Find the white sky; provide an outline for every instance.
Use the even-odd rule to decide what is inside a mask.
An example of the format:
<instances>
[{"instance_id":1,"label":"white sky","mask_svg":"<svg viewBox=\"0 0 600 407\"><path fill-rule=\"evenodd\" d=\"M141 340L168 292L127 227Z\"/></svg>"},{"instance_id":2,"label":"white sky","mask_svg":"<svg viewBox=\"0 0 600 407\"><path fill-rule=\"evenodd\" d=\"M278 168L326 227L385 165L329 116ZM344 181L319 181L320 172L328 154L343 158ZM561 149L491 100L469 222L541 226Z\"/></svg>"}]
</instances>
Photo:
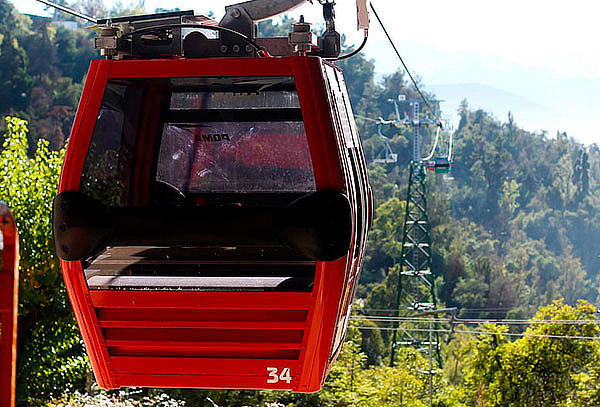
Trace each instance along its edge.
<instances>
[{"instance_id":1,"label":"white sky","mask_svg":"<svg viewBox=\"0 0 600 407\"><path fill-rule=\"evenodd\" d=\"M500 1L470 0L423 0L419 1L373 0L375 6L412 71L420 76L425 84L450 84L479 83L499 88L523 97L560 114L556 121L536 124L551 131L559 128L587 143L600 142L600 22L600 2L592 0L504 0ZM371 33L366 52L369 57L376 59L378 73L388 73L398 69L398 63L374 17L371 16ZM146 8L151 11L158 7L168 8L193 9L198 13L206 13L211 9L219 19L226 5L236 1L213 0L206 2L195 0L146 0ZM356 30L355 0L337 0L337 29L346 34L350 42L359 43L362 37ZM318 5L307 4L290 13L294 16L305 14L308 22L321 22L321 11ZM43 9L32 0L20 0L15 2L22 12L39 12ZM495 112L500 117L505 118L505 112Z\"/></svg>"}]
</instances>

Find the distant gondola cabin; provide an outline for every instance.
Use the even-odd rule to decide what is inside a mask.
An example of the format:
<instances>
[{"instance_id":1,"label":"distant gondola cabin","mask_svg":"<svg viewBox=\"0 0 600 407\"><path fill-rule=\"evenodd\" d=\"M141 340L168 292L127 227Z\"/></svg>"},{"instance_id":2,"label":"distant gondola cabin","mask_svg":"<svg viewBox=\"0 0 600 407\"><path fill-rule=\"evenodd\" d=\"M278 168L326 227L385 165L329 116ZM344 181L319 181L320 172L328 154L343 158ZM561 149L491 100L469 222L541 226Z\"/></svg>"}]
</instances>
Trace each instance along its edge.
<instances>
[{"instance_id":1,"label":"distant gondola cabin","mask_svg":"<svg viewBox=\"0 0 600 407\"><path fill-rule=\"evenodd\" d=\"M426 168L430 171L434 172L436 174L448 174L451 170L451 164L450 160L446 157L434 157L433 159L426 162Z\"/></svg>"}]
</instances>

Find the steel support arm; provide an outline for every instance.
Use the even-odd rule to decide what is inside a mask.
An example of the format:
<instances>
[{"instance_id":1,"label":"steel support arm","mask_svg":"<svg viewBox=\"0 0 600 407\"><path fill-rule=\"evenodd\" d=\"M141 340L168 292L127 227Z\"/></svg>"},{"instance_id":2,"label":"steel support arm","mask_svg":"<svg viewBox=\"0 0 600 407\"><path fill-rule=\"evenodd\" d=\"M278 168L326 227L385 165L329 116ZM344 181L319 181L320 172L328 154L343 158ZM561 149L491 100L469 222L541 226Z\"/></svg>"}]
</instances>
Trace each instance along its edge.
<instances>
[{"instance_id":1,"label":"steel support arm","mask_svg":"<svg viewBox=\"0 0 600 407\"><path fill-rule=\"evenodd\" d=\"M225 7L226 15L236 18L236 15L243 10L251 18L253 22L258 22L281 14L291 10L305 3L310 0L281 0L277 1L269 0L252 0L227 6Z\"/></svg>"}]
</instances>

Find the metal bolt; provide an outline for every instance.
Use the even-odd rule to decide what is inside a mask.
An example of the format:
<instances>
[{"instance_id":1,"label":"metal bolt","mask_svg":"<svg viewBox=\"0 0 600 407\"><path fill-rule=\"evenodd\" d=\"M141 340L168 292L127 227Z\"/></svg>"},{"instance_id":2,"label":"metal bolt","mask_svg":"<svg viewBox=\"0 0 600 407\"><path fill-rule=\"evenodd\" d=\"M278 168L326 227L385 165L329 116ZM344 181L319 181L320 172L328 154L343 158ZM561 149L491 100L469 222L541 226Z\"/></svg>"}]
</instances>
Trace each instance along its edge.
<instances>
[{"instance_id":1,"label":"metal bolt","mask_svg":"<svg viewBox=\"0 0 600 407\"><path fill-rule=\"evenodd\" d=\"M253 51L254 47L252 45L248 44L245 46L245 50L247 53L251 53Z\"/></svg>"},{"instance_id":2,"label":"metal bolt","mask_svg":"<svg viewBox=\"0 0 600 407\"><path fill-rule=\"evenodd\" d=\"M240 9L234 8L231 13L231 16L236 19L240 17L241 15Z\"/></svg>"},{"instance_id":3,"label":"metal bolt","mask_svg":"<svg viewBox=\"0 0 600 407\"><path fill-rule=\"evenodd\" d=\"M227 53L228 49L229 48L225 45L221 45L221 52L223 53Z\"/></svg>"},{"instance_id":4,"label":"metal bolt","mask_svg":"<svg viewBox=\"0 0 600 407\"><path fill-rule=\"evenodd\" d=\"M240 46L238 45L234 45L232 48L233 52L238 53L240 52Z\"/></svg>"},{"instance_id":5,"label":"metal bolt","mask_svg":"<svg viewBox=\"0 0 600 407\"><path fill-rule=\"evenodd\" d=\"M70 248L66 245L62 245L62 247L61 247L63 252L66 253L68 253L69 249Z\"/></svg>"},{"instance_id":6,"label":"metal bolt","mask_svg":"<svg viewBox=\"0 0 600 407\"><path fill-rule=\"evenodd\" d=\"M66 232L68 228L66 223L62 223L60 226L60 229L62 232Z\"/></svg>"}]
</instances>

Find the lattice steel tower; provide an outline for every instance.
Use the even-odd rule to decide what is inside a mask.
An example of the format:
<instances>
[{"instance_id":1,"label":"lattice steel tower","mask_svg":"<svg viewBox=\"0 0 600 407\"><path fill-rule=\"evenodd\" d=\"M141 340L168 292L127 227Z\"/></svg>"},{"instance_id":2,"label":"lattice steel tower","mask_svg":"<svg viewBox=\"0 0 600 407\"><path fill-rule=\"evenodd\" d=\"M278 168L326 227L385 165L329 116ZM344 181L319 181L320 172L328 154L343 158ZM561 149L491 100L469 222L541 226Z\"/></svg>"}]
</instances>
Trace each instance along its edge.
<instances>
[{"instance_id":1,"label":"lattice steel tower","mask_svg":"<svg viewBox=\"0 0 600 407\"><path fill-rule=\"evenodd\" d=\"M394 307L398 319L409 317L413 318L435 310L437 305L435 294L434 276L431 269L431 240L427 205L426 168L421 152L421 128L425 126L438 125L438 121L421 118L420 101L399 99L390 101L394 102L397 118L397 124L413 127L413 156L409 166L409 176L402 236L402 246L396 296ZM432 327L428 321L418 322L410 322L399 324L397 320L393 322L393 328L390 365L394 365L397 348L402 345L414 346L430 352L435 348L436 358L440 364L439 341L436 334L433 338L428 332ZM409 118L400 119L400 107L406 107L406 103L411 108L403 110L408 113ZM436 105L440 101L433 101Z\"/></svg>"}]
</instances>

